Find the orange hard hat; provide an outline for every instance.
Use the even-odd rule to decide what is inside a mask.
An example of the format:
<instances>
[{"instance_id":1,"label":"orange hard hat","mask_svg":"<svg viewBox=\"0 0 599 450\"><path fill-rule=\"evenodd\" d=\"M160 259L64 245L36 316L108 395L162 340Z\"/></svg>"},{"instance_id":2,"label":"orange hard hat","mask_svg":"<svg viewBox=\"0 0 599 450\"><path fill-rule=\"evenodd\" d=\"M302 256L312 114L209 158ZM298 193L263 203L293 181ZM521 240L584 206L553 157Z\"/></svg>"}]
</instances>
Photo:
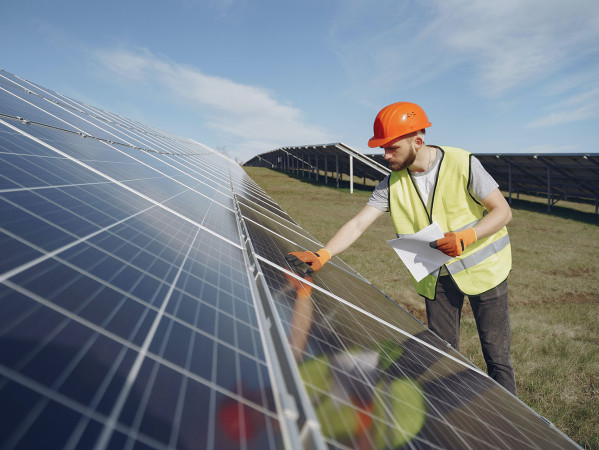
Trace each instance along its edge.
<instances>
[{"instance_id":1,"label":"orange hard hat","mask_svg":"<svg viewBox=\"0 0 599 450\"><path fill-rule=\"evenodd\" d=\"M405 135L432 126L422 108L416 104L408 102L398 102L385 107L377 115L374 122L374 136L369 140L368 145L371 148L383 146L400 137Z\"/></svg>"}]
</instances>

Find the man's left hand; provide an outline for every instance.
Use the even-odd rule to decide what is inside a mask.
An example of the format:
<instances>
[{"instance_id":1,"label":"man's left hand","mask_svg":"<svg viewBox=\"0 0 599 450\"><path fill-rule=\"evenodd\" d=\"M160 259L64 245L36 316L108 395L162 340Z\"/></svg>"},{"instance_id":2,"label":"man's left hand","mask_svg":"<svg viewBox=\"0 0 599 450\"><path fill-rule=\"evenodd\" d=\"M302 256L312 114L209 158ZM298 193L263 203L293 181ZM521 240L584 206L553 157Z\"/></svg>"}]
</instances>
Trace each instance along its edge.
<instances>
[{"instance_id":1,"label":"man's left hand","mask_svg":"<svg viewBox=\"0 0 599 450\"><path fill-rule=\"evenodd\" d=\"M299 252L291 252L286 255L286 259L292 266L299 267L304 263L308 265L307 273L312 273L321 269L325 263L331 259L331 255L329 251L323 248L316 252L309 251Z\"/></svg>"},{"instance_id":2,"label":"man's left hand","mask_svg":"<svg viewBox=\"0 0 599 450\"><path fill-rule=\"evenodd\" d=\"M462 231L445 233L444 238L443 238L431 243L431 247L437 248L445 254L454 257L461 255L465 248L478 240L474 228L469 228Z\"/></svg>"}]
</instances>

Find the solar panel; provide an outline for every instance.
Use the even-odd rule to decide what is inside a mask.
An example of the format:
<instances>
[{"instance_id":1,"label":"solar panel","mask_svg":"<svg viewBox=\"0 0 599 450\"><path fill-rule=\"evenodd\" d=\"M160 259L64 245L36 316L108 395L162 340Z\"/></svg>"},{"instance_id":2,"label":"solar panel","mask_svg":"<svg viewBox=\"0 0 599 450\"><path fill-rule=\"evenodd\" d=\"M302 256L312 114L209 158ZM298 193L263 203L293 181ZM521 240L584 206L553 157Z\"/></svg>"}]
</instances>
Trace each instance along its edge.
<instances>
[{"instance_id":1,"label":"solar panel","mask_svg":"<svg viewBox=\"0 0 599 450\"><path fill-rule=\"evenodd\" d=\"M0 431L2 448L128 449L211 448L575 448L576 444L484 374L337 257L311 278L290 269L283 257L290 251L320 245L245 174L235 162L192 140L175 136L81 103L2 71L0 75L0 326L0 404L4 405Z\"/></svg>"},{"instance_id":2,"label":"solar panel","mask_svg":"<svg viewBox=\"0 0 599 450\"><path fill-rule=\"evenodd\" d=\"M365 182L366 178L379 182L390 173L386 163L382 158L376 158L362 154L342 143L326 144L301 146L297 147L285 147L263 153L254 157L246 162L245 166L263 167L274 168L317 180L324 179L325 183L329 183L329 172L331 173L330 177L334 178L337 188L343 174L349 179L350 191L353 193L354 177L362 178Z\"/></svg>"},{"instance_id":3,"label":"solar panel","mask_svg":"<svg viewBox=\"0 0 599 450\"><path fill-rule=\"evenodd\" d=\"M532 154L518 153L486 154L477 153L475 155L499 185L501 190L506 191L510 202L513 194L529 194L537 196L545 196L547 200L547 209L551 212L551 207L560 200L583 201L589 203L594 202L596 215L599 211L599 153L571 153L567 154L553 153ZM380 163L384 163L384 156L379 154L367 155Z\"/></svg>"},{"instance_id":4,"label":"solar panel","mask_svg":"<svg viewBox=\"0 0 599 450\"><path fill-rule=\"evenodd\" d=\"M599 153L580 153L560 154L556 153L534 154L513 153L499 154L478 154L474 154L498 183L501 189L509 193L509 201L512 202L512 193L547 196L547 209L551 212L551 207L560 200L594 201L596 215L599 211L599 177L597 170L599 166ZM318 180L320 175L328 183L328 171L335 175L338 188L341 175L380 181L389 173L384 156L380 154L364 155L341 143L279 148L260 154L246 162L244 166L267 167ZM353 182L350 180L350 191L353 191Z\"/></svg>"},{"instance_id":5,"label":"solar panel","mask_svg":"<svg viewBox=\"0 0 599 450\"><path fill-rule=\"evenodd\" d=\"M504 190L508 191L510 202L513 193L529 193L535 195L545 195L548 200L548 211L558 200L589 200L594 201L596 215L599 207L599 154L595 153L577 154L515 154L477 155L489 172L497 181Z\"/></svg>"}]
</instances>

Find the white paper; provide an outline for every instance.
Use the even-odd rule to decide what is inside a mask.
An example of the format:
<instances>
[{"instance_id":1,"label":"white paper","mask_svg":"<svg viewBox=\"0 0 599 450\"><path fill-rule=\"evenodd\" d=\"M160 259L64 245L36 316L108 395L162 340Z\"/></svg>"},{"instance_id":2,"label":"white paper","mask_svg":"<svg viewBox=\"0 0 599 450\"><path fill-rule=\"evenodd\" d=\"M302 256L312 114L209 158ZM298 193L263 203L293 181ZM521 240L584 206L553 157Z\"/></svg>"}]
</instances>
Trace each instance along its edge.
<instances>
[{"instance_id":1,"label":"white paper","mask_svg":"<svg viewBox=\"0 0 599 450\"><path fill-rule=\"evenodd\" d=\"M419 281L429 274L438 269L453 258L438 250L430 247L429 243L438 240L444 236L438 224L434 223L414 234L409 235L405 235L399 238L387 241L387 242L396 252L416 280Z\"/></svg>"}]
</instances>

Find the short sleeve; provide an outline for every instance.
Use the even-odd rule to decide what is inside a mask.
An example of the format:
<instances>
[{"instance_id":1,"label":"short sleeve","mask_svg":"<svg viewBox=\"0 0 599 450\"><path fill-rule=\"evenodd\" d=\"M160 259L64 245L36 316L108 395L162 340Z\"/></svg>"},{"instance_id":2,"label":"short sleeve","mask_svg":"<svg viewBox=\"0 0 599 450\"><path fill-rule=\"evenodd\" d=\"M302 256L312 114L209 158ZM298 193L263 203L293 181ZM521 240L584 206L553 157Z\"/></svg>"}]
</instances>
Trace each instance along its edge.
<instances>
[{"instance_id":1,"label":"short sleeve","mask_svg":"<svg viewBox=\"0 0 599 450\"><path fill-rule=\"evenodd\" d=\"M492 176L486 171L479 160L475 157L471 155L471 170L469 191L473 197L480 201L486 197L492 192L499 187L499 186Z\"/></svg>"},{"instance_id":2,"label":"short sleeve","mask_svg":"<svg viewBox=\"0 0 599 450\"><path fill-rule=\"evenodd\" d=\"M389 176L386 176L375 188L370 198L367 203L367 206L370 206L384 212L389 212Z\"/></svg>"}]
</instances>

